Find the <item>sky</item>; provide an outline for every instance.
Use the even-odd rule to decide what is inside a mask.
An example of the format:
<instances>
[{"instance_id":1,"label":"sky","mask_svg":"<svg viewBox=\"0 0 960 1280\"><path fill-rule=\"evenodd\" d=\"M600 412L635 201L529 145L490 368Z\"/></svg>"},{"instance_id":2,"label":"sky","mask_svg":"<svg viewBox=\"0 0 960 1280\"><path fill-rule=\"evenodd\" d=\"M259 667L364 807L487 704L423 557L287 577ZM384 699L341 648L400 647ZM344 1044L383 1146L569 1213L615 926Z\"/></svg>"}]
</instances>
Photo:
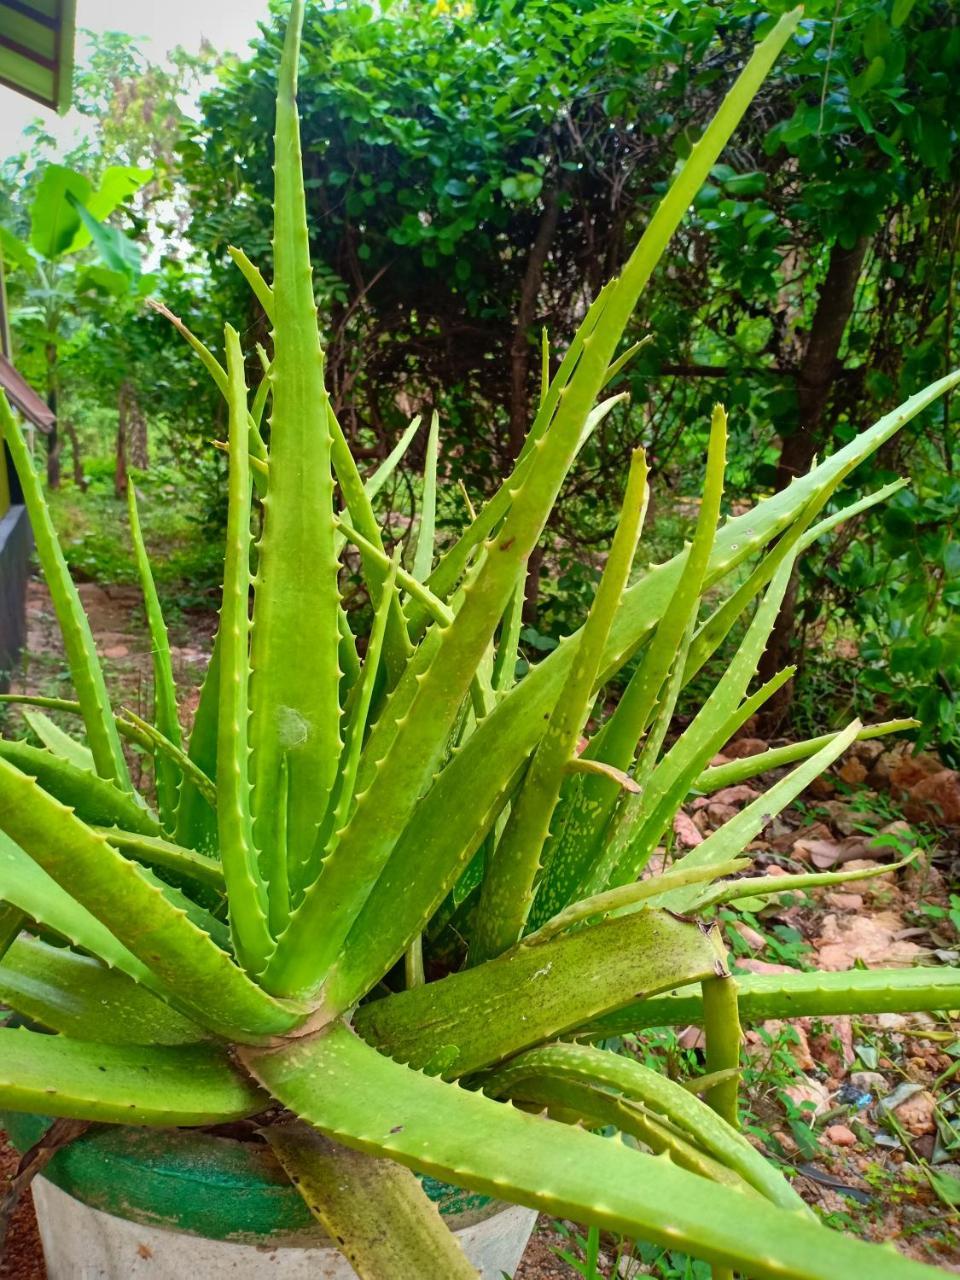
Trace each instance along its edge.
<instances>
[{"instance_id":1,"label":"sky","mask_svg":"<svg viewBox=\"0 0 960 1280\"><path fill-rule=\"evenodd\" d=\"M266 16L269 0L77 0L78 58L82 59L83 39L79 32L82 27L95 32L114 30L145 37L144 50L151 61L161 61L166 52L179 44L192 52L197 51L204 37L219 51L242 53L256 33L258 19ZM21 130L34 117L41 115L53 136L68 139L76 125L76 114L68 114L62 122L53 114L0 85L0 157L18 152Z\"/></svg>"}]
</instances>

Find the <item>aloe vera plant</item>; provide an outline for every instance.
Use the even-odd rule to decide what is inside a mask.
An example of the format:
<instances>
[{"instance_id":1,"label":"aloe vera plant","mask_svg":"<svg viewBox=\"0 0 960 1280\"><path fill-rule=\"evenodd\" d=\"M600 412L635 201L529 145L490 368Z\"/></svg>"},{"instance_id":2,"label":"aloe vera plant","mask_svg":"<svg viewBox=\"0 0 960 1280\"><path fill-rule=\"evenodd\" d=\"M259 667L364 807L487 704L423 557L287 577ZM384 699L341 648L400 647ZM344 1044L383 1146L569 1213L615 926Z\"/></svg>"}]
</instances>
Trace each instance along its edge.
<instances>
[{"instance_id":1,"label":"aloe vera plant","mask_svg":"<svg viewBox=\"0 0 960 1280\"><path fill-rule=\"evenodd\" d=\"M474 1274L407 1169L697 1255L727 1274L825 1280L853 1268L880 1280L931 1274L927 1267L828 1231L735 1128L740 1019L790 1012L958 1007L960 973L943 969L737 980L729 975L717 928L700 915L712 902L783 889L784 881L729 880L754 834L858 736L903 727L859 725L776 755L794 769L696 850L653 877L648 863L688 793L721 785L709 759L787 675L749 691L797 555L843 516L824 509L852 468L960 379L944 377L749 513L721 522L727 417L714 412L704 501L694 540L676 559L634 575L647 491L644 458L636 455L603 578L584 627L518 682L513 679L524 568L578 451L611 402L596 402L614 370L622 330L664 247L799 18L783 17L760 44L666 194L620 276L600 292L554 372L513 473L454 543L438 553L433 541L438 427L432 424L419 535L409 571L387 549L370 500L384 474L363 482L329 402L312 288L295 101L303 0L294 0L281 64L276 139L276 223L272 285L241 252L233 255L274 325L265 383L250 400L238 333L226 327L223 361L191 339L229 404L229 511L219 632L189 740L182 741L166 634L131 498L132 525L157 673L154 723L110 707L94 646L19 432L1 396L0 422L22 482L74 679L77 702L34 698L29 723L44 745L0 744L0 997L22 1020L0 1030L0 1107L116 1124L203 1126L266 1114L264 1137L362 1277L444 1277ZM711 1086L706 1101L597 1044L625 1030L695 1019L706 1025ZM692 723L668 749L665 735L680 691L749 608L754 615L739 649ZM337 589L345 543L356 544L374 609L362 659ZM636 660L620 703L578 754L578 742L607 681ZM155 801L133 790L123 741L154 759ZM383 1223L359 1212L351 1188L377 1189ZM85 744L49 720L48 709L77 715ZM253 544L251 507L262 502L262 534Z\"/></svg>"}]
</instances>

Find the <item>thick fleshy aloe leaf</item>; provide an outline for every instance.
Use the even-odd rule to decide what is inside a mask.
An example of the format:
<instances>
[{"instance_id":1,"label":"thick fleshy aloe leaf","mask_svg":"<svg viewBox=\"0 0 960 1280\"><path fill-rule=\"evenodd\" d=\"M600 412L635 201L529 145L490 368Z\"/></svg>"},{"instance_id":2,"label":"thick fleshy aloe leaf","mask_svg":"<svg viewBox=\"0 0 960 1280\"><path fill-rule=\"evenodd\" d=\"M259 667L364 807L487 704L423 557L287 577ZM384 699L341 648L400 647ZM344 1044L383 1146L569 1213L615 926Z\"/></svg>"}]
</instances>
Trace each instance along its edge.
<instances>
[{"instance_id":1,"label":"thick fleshy aloe leaf","mask_svg":"<svg viewBox=\"0 0 960 1280\"><path fill-rule=\"evenodd\" d=\"M589 714L603 650L615 612L629 578L649 495L646 463L641 450L633 454L621 515L604 570L583 631L577 660L569 674L545 732L512 805L504 831L488 861L471 938L471 962L475 963L500 954L519 939L526 923L554 813L571 762L576 756L577 744Z\"/></svg>"},{"instance_id":2,"label":"thick fleshy aloe leaf","mask_svg":"<svg viewBox=\"0 0 960 1280\"><path fill-rule=\"evenodd\" d=\"M719 518L726 462L727 418L718 405L713 414L704 490L695 534L676 590L639 665L609 720L584 753L624 771L631 766L640 738L649 723L662 688L672 668L678 666L678 652L697 610ZM534 922L541 923L573 899L578 888L585 883L620 793L616 783L599 775L573 780L567 786L567 802L561 811L557 838L546 854L547 870L538 891ZM645 753L643 776L636 781L643 788L656 760Z\"/></svg>"},{"instance_id":3,"label":"thick fleshy aloe leaf","mask_svg":"<svg viewBox=\"0 0 960 1280\"><path fill-rule=\"evenodd\" d=\"M667 1155L674 1164L697 1175L754 1195L760 1194L739 1176L708 1154L673 1125L659 1118L655 1112L639 1103L587 1083L555 1076L539 1076L536 1082L528 1081L524 1084L524 1096L518 1100L525 1110L536 1109L565 1124L579 1124L594 1130L613 1129L636 1138L654 1153Z\"/></svg>"},{"instance_id":4,"label":"thick fleshy aloe leaf","mask_svg":"<svg viewBox=\"0 0 960 1280\"><path fill-rule=\"evenodd\" d=\"M704 867L685 867L682 860L658 875L624 885L573 903L549 919L537 930L526 935L523 941L524 947L539 946L571 928L589 919L614 914L623 914L664 895L670 889L697 884L742 870L751 865L748 857Z\"/></svg>"},{"instance_id":5,"label":"thick fleshy aloe leaf","mask_svg":"<svg viewBox=\"0 0 960 1280\"><path fill-rule=\"evenodd\" d=\"M29 726L46 748L76 768L89 773L96 773L96 768L92 753L89 749L66 733L41 711L24 709L23 715ZM78 712L80 704L76 704Z\"/></svg>"},{"instance_id":6,"label":"thick fleshy aloe leaf","mask_svg":"<svg viewBox=\"0 0 960 1280\"><path fill-rule=\"evenodd\" d=\"M483 1091L491 1096L536 1101L536 1085L540 1077L570 1079L612 1091L647 1105L686 1133L687 1137L740 1176L776 1204L784 1208L806 1210L805 1203L784 1178L738 1131L723 1121L713 1110L681 1085L631 1058L584 1045L553 1044L518 1056L482 1080Z\"/></svg>"},{"instance_id":7,"label":"thick fleshy aloe leaf","mask_svg":"<svg viewBox=\"0 0 960 1280\"><path fill-rule=\"evenodd\" d=\"M226 371L209 349L190 331L180 318L175 315L163 304L155 300L150 300L149 304L152 308L171 322L197 354L215 384L226 399L228 379ZM267 459L267 451L259 429L259 421L255 421L252 414L248 419L250 457L258 464L253 469L253 475L260 497L266 493Z\"/></svg>"},{"instance_id":8,"label":"thick fleshy aloe leaf","mask_svg":"<svg viewBox=\"0 0 960 1280\"><path fill-rule=\"evenodd\" d=\"M654 770L642 795L627 798L612 822L602 856L591 871L589 889L596 891L637 879L696 776L730 736L730 718L735 716L756 669L788 584L795 557L788 554L776 572L740 646L717 685L686 730Z\"/></svg>"},{"instance_id":9,"label":"thick fleshy aloe leaf","mask_svg":"<svg viewBox=\"0 0 960 1280\"><path fill-rule=\"evenodd\" d=\"M286 848L277 842L264 850L263 868L268 882L265 886L254 841L251 808L248 735L250 675L249 636L250 543L251 493L245 434L246 396L242 353L237 332L227 325L225 335L227 352L230 452L229 494L220 643L217 795L218 841L227 890L231 929L239 959L253 974L262 968L273 949L268 911L284 921L289 906L286 894Z\"/></svg>"},{"instance_id":10,"label":"thick fleshy aloe leaf","mask_svg":"<svg viewBox=\"0 0 960 1280\"><path fill-rule=\"evenodd\" d=\"M195 1126L223 1123L253 1115L269 1106L269 1099L231 1065L224 1049L203 1045L163 1046L134 1046L75 1040L22 1029L0 1029L0 1108L127 1125L170 1126Z\"/></svg>"},{"instance_id":11,"label":"thick fleshy aloe leaf","mask_svg":"<svg viewBox=\"0 0 960 1280\"><path fill-rule=\"evenodd\" d=\"M520 945L496 959L429 984L362 1005L355 1015L355 1027L364 1038L399 1060L451 1078L470 1073L586 1021L586 1008L611 1008L635 997L640 990L652 992L715 973L722 956L716 929L660 912L649 911L603 922L533 948Z\"/></svg>"},{"instance_id":12,"label":"thick fleshy aloe leaf","mask_svg":"<svg viewBox=\"0 0 960 1280\"><path fill-rule=\"evenodd\" d=\"M328 407L328 421L330 426L332 463L343 495L347 511L360 536L357 541L365 578L374 608L378 608L383 590L383 575L377 573L377 557L390 561L384 549L381 532L369 496L341 427L331 407ZM392 597L384 645L385 664L392 686L398 680L412 651L412 646L407 633L407 624L398 600ZM335 537L335 550L339 550L340 532Z\"/></svg>"},{"instance_id":13,"label":"thick fleshy aloe leaf","mask_svg":"<svg viewBox=\"0 0 960 1280\"><path fill-rule=\"evenodd\" d=\"M413 1174L401 1165L339 1145L308 1126L297 1123L269 1126L263 1134L308 1206L362 1280L477 1280L478 1275Z\"/></svg>"},{"instance_id":14,"label":"thick fleshy aloe leaf","mask_svg":"<svg viewBox=\"0 0 960 1280\"><path fill-rule=\"evenodd\" d=\"M39 865L4 833L0 831L0 899L13 906L37 923L48 928L91 953L136 981L155 988L160 985L148 966L128 950L93 913L79 903Z\"/></svg>"},{"instance_id":15,"label":"thick fleshy aloe leaf","mask_svg":"<svg viewBox=\"0 0 960 1280\"><path fill-rule=\"evenodd\" d=\"M99 960L61 946L51 946L24 933L11 945L0 964L0 1001L37 1024L76 1039L96 1039L110 1043L166 1045L193 1043L207 1038L205 1031L120 970L109 968Z\"/></svg>"},{"instance_id":16,"label":"thick fleshy aloe leaf","mask_svg":"<svg viewBox=\"0 0 960 1280\"><path fill-rule=\"evenodd\" d=\"M63 805L6 762L0 760L0 820L3 830L75 900L89 911L160 980L177 1004L204 1025L230 1038L240 1039L282 1034L304 1017L305 1009L272 998L249 979L231 958L164 896L145 871L111 847L106 838L91 830Z\"/></svg>"},{"instance_id":17,"label":"thick fleshy aloe leaf","mask_svg":"<svg viewBox=\"0 0 960 1280\"><path fill-rule=\"evenodd\" d=\"M99 825L116 825L145 834L159 834L160 828L156 816L149 811L138 796L123 790L110 780L96 776L43 748L37 748L20 741L0 740L0 757L28 776L35 778L42 788L75 811L84 821Z\"/></svg>"},{"instance_id":18,"label":"thick fleshy aloe leaf","mask_svg":"<svg viewBox=\"0 0 960 1280\"><path fill-rule=\"evenodd\" d=\"M134 483L128 483L128 511L131 536L143 595L150 638L154 680L154 721L156 729L177 748L181 747L182 737L167 629L141 530ZM178 772L170 760L157 754L155 764L158 807L163 824L172 829L178 798L180 779Z\"/></svg>"},{"instance_id":19,"label":"thick fleshy aloe leaf","mask_svg":"<svg viewBox=\"0 0 960 1280\"><path fill-rule=\"evenodd\" d=\"M104 836L112 846L125 855L149 867L174 873L178 879L193 881L221 895L226 892L223 871L218 861L208 856L175 844L161 837L126 831L116 827L105 826L92 828L99 834Z\"/></svg>"},{"instance_id":20,"label":"thick fleshy aloe leaf","mask_svg":"<svg viewBox=\"0 0 960 1280\"><path fill-rule=\"evenodd\" d=\"M323 854L346 824L354 802L357 776L364 736L368 728L369 718L390 616L400 599L396 591L396 576L399 565L399 547L385 581L368 640L367 651L355 697L351 701L344 737L344 747L330 809L320 830L312 864L308 864L300 883L305 886L313 882L318 872Z\"/></svg>"},{"instance_id":21,"label":"thick fleshy aloe leaf","mask_svg":"<svg viewBox=\"0 0 960 1280\"><path fill-rule=\"evenodd\" d=\"M334 535L330 426L311 270L296 98L303 0L295 0L291 7L278 82L275 159L274 306L270 463L255 587L250 724L252 755L254 838L263 852L275 849L279 827L285 823L289 848L310 848L326 809L340 751L338 591ZM281 819L278 799L284 767L288 778L286 811Z\"/></svg>"},{"instance_id":22,"label":"thick fleshy aloe leaf","mask_svg":"<svg viewBox=\"0 0 960 1280\"><path fill-rule=\"evenodd\" d=\"M738 996L741 1019L746 1022L861 1013L936 1011L960 1009L960 969L953 967L920 967L913 969L883 969L765 975L737 974ZM579 1028L593 1038L602 1039L653 1026L686 1025L703 1021L702 997L697 989L693 988L639 1002Z\"/></svg>"},{"instance_id":23,"label":"thick fleshy aloe leaf","mask_svg":"<svg viewBox=\"0 0 960 1280\"><path fill-rule=\"evenodd\" d=\"M67 566L24 438L12 415L5 395L0 391L0 433L10 452L27 506L36 547L58 619L73 683L82 709L88 742L101 777L115 782L124 791L132 788L89 624Z\"/></svg>"},{"instance_id":24,"label":"thick fleshy aloe leaf","mask_svg":"<svg viewBox=\"0 0 960 1280\"><path fill-rule=\"evenodd\" d=\"M271 1093L299 1116L337 1141L475 1190L706 1259L764 1280L834 1280L838 1274L868 1274L872 1280L931 1280L939 1273L889 1251L828 1230L805 1214L786 1211L745 1193L722 1187L672 1166L668 1160L643 1154L619 1142L528 1114L392 1062L337 1024L324 1033L277 1050L242 1050L243 1060Z\"/></svg>"},{"instance_id":25,"label":"thick fleshy aloe leaf","mask_svg":"<svg viewBox=\"0 0 960 1280\"><path fill-rule=\"evenodd\" d=\"M393 474L405 455L414 437L418 431L422 420L419 415L412 419L395 446L384 460L364 483L364 488L368 498L372 500L377 495Z\"/></svg>"},{"instance_id":26,"label":"thick fleshy aloe leaf","mask_svg":"<svg viewBox=\"0 0 960 1280\"><path fill-rule=\"evenodd\" d=\"M682 858L682 865L686 867L706 867L729 859L742 851L768 823L798 796L806 787L838 758L855 739L860 728L860 722L856 720L810 759L799 765L786 777L742 810ZM699 900L700 889L697 885L672 890L656 901L668 909L682 912Z\"/></svg>"},{"instance_id":27,"label":"thick fleshy aloe leaf","mask_svg":"<svg viewBox=\"0 0 960 1280\"><path fill-rule=\"evenodd\" d=\"M209 778L215 781L217 774L217 744L219 709L220 656L221 642L218 630L204 678L190 736L188 753L191 760ZM178 842L211 854L217 847L217 825L216 814L201 790L193 782L190 776L184 776L176 819L175 836Z\"/></svg>"},{"instance_id":28,"label":"thick fleshy aloe leaf","mask_svg":"<svg viewBox=\"0 0 960 1280\"><path fill-rule=\"evenodd\" d=\"M244 277L262 307L267 317L272 320L274 309L274 296L272 290L257 267L242 250L233 246L228 246L228 253Z\"/></svg>"},{"instance_id":29,"label":"thick fleshy aloe leaf","mask_svg":"<svg viewBox=\"0 0 960 1280\"><path fill-rule=\"evenodd\" d=\"M353 929L345 951L354 971L354 998L358 998L390 968L412 938L421 932L460 876L512 790L513 781L538 740L576 652L579 632L530 670L447 762L437 781L418 806L416 824L405 831ZM960 381L960 371L917 393L819 466L749 512L729 520L717 533L706 582L711 587L800 517L817 494L832 489L837 480ZM604 680L619 669L637 651L669 603L684 566L683 554L649 572L627 591L613 626L604 661ZM825 532L858 506L854 504L815 527Z\"/></svg>"},{"instance_id":30,"label":"thick fleshy aloe leaf","mask_svg":"<svg viewBox=\"0 0 960 1280\"><path fill-rule=\"evenodd\" d=\"M439 440L439 416L435 410L431 419L425 456L420 518L412 570L413 576L423 583L430 577L433 562L436 522L438 450Z\"/></svg>"},{"instance_id":31,"label":"thick fleshy aloe leaf","mask_svg":"<svg viewBox=\"0 0 960 1280\"><path fill-rule=\"evenodd\" d=\"M836 739L838 733L829 733L818 737L761 752L756 755L706 769L696 780L692 789L702 794L709 794L726 787L738 784L765 772L803 760L813 755ZM912 719L899 719L862 727L856 735L856 741L867 741L889 734L909 731L920 727L920 722Z\"/></svg>"},{"instance_id":32,"label":"thick fleshy aloe leaf","mask_svg":"<svg viewBox=\"0 0 960 1280\"><path fill-rule=\"evenodd\" d=\"M390 724L391 750L386 754L376 726L367 748L378 768L368 787L359 797L351 821L316 884L307 891L264 974L264 982L274 991L304 993L317 990L440 762L451 727L577 451L583 427L604 381L622 332L669 239L799 18L794 14L783 18L757 49L666 194L618 280L609 288L593 329L545 431L529 455L535 460L519 487L509 486L510 504L501 529L489 542L475 577L466 585L455 623L442 631L428 666L416 664L418 687L401 725ZM281 297L279 268L274 292ZM256 629L254 655L261 635ZM319 774L313 784L323 789ZM301 617L290 626L304 626Z\"/></svg>"}]
</instances>

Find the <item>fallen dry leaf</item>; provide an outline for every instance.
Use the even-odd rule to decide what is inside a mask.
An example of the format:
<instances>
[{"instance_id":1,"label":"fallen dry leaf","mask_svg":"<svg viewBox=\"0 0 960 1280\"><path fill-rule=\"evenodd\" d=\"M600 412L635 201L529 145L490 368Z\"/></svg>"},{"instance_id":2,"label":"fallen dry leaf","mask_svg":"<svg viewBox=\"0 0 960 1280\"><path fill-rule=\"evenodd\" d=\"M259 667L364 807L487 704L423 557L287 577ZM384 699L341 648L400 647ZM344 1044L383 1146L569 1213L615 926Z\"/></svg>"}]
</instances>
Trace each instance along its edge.
<instances>
[{"instance_id":1,"label":"fallen dry leaf","mask_svg":"<svg viewBox=\"0 0 960 1280\"><path fill-rule=\"evenodd\" d=\"M857 961L873 966L888 965L900 966L911 965L922 950L913 942L895 939L895 935L905 927L902 917L892 911L882 911L869 916L864 915L844 916L829 913L822 921L820 937L815 942L818 952L819 964L822 969L840 971L852 968Z\"/></svg>"}]
</instances>

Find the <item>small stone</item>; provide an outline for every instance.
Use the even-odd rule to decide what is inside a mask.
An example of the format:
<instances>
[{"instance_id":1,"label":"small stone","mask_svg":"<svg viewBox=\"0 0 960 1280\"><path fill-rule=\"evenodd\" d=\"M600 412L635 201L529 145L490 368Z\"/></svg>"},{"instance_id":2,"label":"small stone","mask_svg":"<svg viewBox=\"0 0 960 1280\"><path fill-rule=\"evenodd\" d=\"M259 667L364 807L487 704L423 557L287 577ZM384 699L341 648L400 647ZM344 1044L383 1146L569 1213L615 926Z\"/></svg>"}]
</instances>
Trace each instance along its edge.
<instances>
[{"instance_id":1,"label":"small stone","mask_svg":"<svg viewBox=\"0 0 960 1280\"><path fill-rule=\"evenodd\" d=\"M824 900L825 904L835 910L840 911L854 912L862 910L864 901L863 896L855 893L832 892L825 895Z\"/></svg>"},{"instance_id":2,"label":"small stone","mask_svg":"<svg viewBox=\"0 0 960 1280\"><path fill-rule=\"evenodd\" d=\"M764 740L756 738L744 737L727 744L724 748L724 755L730 760L744 758L760 754L768 749L769 744Z\"/></svg>"},{"instance_id":3,"label":"small stone","mask_svg":"<svg viewBox=\"0 0 960 1280\"><path fill-rule=\"evenodd\" d=\"M865 1070L852 1072L849 1077L851 1085L862 1093L879 1094L886 1092L887 1086L886 1076L879 1072Z\"/></svg>"},{"instance_id":4,"label":"small stone","mask_svg":"<svg viewBox=\"0 0 960 1280\"><path fill-rule=\"evenodd\" d=\"M833 1144L840 1147L848 1147L855 1146L857 1142L856 1135L846 1126L842 1124L837 1124L829 1126L825 1129L824 1134L825 1138Z\"/></svg>"},{"instance_id":5,"label":"small stone","mask_svg":"<svg viewBox=\"0 0 960 1280\"><path fill-rule=\"evenodd\" d=\"M932 1093L925 1090L908 1098L894 1109L900 1123L912 1134L917 1136L934 1132L936 1128L935 1118L937 1102Z\"/></svg>"},{"instance_id":6,"label":"small stone","mask_svg":"<svg viewBox=\"0 0 960 1280\"><path fill-rule=\"evenodd\" d=\"M693 848L703 842L704 837L688 814L681 811L675 815L673 828L679 845L686 848Z\"/></svg>"},{"instance_id":7,"label":"small stone","mask_svg":"<svg viewBox=\"0 0 960 1280\"><path fill-rule=\"evenodd\" d=\"M879 1028L888 1031L898 1031L908 1027L908 1019L902 1014L891 1012L884 1012L876 1015Z\"/></svg>"}]
</instances>

